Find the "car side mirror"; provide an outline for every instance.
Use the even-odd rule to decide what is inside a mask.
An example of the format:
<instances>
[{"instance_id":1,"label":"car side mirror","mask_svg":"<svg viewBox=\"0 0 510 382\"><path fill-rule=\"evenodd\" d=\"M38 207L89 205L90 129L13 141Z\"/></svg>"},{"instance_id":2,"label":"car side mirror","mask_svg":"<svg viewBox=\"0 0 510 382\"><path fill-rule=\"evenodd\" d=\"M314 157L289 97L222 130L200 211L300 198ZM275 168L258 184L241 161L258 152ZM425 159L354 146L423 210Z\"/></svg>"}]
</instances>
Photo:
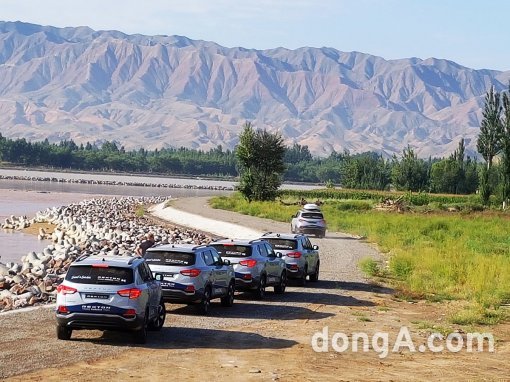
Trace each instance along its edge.
<instances>
[{"instance_id":1,"label":"car side mirror","mask_svg":"<svg viewBox=\"0 0 510 382\"><path fill-rule=\"evenodd\" d=\"M319 248L319 246L317 245L313 245L313 249L316 250L320 249Z\"/></svg>"},{"instance_id":2,"label":"car side mirror","mask_svg":"<svg viewBox=\"0 0 510 382\"><path fill-rule=\"evenodd\" d=\"M283 256L281 252L276 252L276 257L280 258L284 257Z\"/></svg>"},{"instance_id":3,"label":"car side mirror","mask_svg":"<svg viewBox=\"0 0 510 382\"><path fill-rule=\"evenodd\" d=\"M223 259L223 265L230 266L228 265L232 265L231 264L230 260L226 259Z\"/></svg>"},{"instance_id":4,"label":"car side mirror","mask_svg":"<svg viewBox=\"0 0 510 382\"><path fill-rule=\"evenodd\" d=\"M155 280L158 281L162 281L163 279L163 275L159 273L156 273L154 276Z\"/></svg>"}]
</instances>

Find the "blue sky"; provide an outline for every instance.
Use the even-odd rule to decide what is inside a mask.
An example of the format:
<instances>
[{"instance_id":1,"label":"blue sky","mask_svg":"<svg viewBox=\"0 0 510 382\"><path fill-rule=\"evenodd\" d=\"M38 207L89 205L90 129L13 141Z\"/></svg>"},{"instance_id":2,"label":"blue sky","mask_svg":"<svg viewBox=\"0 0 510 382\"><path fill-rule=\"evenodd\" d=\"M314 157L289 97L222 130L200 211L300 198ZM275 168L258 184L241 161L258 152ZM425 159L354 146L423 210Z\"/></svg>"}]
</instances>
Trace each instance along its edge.
<instances>
[{"instance_id":1,"label":"blue sky","mask_svg":"<svg viewBox=\"0 0 510 382\"><path fill-rule=\"evenodd\" d=\"M128 33L181 35L194 39L213 41L228 47L238 46L260 49L273 48L281 46L292 49L304 46L322 47L327 46L343 51L357 51L381 56L387 59L414 57L425 58L432 57L448 59L469 67L510 70L510 50L508 46L510 38L510 1L503 0L274 0L73 0L0 0L0 21L22 21L45 25L64 26L75 26L86 25L96 29L115 29Z\"/></svg>"}]
</instances>

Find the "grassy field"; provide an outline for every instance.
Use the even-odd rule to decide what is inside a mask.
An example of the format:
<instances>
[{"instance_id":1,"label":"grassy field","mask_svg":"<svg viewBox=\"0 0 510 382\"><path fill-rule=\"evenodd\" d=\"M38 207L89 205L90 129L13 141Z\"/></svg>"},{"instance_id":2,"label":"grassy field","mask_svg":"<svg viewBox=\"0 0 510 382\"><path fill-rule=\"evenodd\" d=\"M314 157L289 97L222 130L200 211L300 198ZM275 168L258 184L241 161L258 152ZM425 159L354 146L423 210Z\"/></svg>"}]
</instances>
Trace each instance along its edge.
<instances>
[{"instance_id":1,"label":"grassy field","mask_svg":"<svg viewBox=\"0 0 510 382\"><path fill-rule=\"evenodd\" d=\"M383 278L396 287L400 296L413 299L428 299L433 301L450 300L460 300L462 307L451 318L452 323L465 324L494 324L507 316L501 306L510 302L510 214L494 211L480 211L476 208L464 208L476 204L472 197L454 197L441 196L443 201L429 200L428 204L419 203L419 207L410 206L408 212L402 213L374 210L373 206L380 200L380 196L375 199L361 197L348 199L334 198L320 198L324 203L322 208L330 230L348 232L366 237L370 242L376 243L382 252L387 254L389 262L383 266L367 259L361 262L360 267L371 276ZM216 197L212 199L212 207L237 211L246 214L290 223L290 216L296 211L297 205L286 205L281 202L246 202L238 193L230 197ZM283 203L297 202L303 196L293 193L282 194ZM454 204L459 212L445 212L444 207ZM308 200L314 200L308 194Z\"/></svg>"}]
</instances>

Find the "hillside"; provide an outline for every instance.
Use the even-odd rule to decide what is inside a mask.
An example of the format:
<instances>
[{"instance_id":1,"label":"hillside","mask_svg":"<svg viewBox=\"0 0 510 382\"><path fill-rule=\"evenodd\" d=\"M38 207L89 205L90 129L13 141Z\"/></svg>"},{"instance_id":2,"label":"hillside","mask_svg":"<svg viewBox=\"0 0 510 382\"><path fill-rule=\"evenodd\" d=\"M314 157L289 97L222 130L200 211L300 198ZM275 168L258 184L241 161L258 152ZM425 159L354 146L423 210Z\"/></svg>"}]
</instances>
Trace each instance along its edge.
<instances>
[{"instance_id":1,"label":"hillside","mask_svg":"<svg viewBox=\"0 0 510 382\"><path fill-rule=\"evenodd\" d=\"M150 149L172 146L207 149L220 145L231 148L236 145L242 124L248 119L257 127L282 132L288 144L308 145L314 155L328 155L332 150L358 152L371 150L393 155L409 144L423 157L448 154L455 149L460 138L464 137L471 154L475 149L484 94L493 83L499 91L505 89L510 78L510 71L474 70L449 61L431 58L424 60L414 58L390 60L358 52L343 52L330 48L315 48L256 50L223 47L211 42L197 41L178 36L127 35L117 31L95 31L86 27L58 28L15 22L0 22L0 133L9 138L24 137L30 140L51 140L72 139L79 143L115 140L129 149L143 147Z\"/></svg>"}]
</instances>

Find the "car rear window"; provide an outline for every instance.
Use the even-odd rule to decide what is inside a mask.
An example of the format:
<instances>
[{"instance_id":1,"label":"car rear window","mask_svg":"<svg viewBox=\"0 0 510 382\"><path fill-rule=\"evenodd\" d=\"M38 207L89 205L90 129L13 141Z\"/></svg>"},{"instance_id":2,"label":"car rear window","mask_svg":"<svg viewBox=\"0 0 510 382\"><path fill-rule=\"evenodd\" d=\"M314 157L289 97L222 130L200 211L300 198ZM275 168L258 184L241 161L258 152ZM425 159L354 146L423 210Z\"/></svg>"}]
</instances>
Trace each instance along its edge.
<instances>
[{"instance_id":1,"label":"car rear window","mask_svg":"<svg viewBox=\"0 0 510 382\"><path fill-rule=\"evenodd\" d=\"M318 220L323 219L323 214L319 212L304 212L300 215L304 218L307 219L316 219Z\"/></svg>"},{"instance_id":2,"label":"car rear window","mask_svg":"<svg viewBox=\"0 0 510 382\"><path fill-rule=\"evenodd\" d=\"M264 238L264 240L268 241L276 251L277 249L284 250L293 250L297 248L297 242L296 240L288 239L280 239L268 238Z\"/></svg>"},{"instance_id":3,"label":"car rear window","mask_svg":"<svg viewBox=\"0 0 510 382\"><path fill-rule=\"evenodd\" d=\"M131 268L113 267L95 267L87 265L81 266L72 266L69 268L65 278L66 280L74 283L93 284L116 285L125 285L133 283L133 271Z\"/></svg>"},{"instance_id":4,"label":"car rear window","mask_svg":"<svg viewBox=\"0 0 510 382\"><path fill-rule=\"evenodd\" d=\"M212 246L219 252L222 257L250 257L252 254L252 250L251 246L247 246L231 244L216 244Z\"/></svg>"},{"instance_id":5,"label":"car rear window","mask_svg":"<svg viewBox=\"0 0 510 382\"><path fill-rule=\"evenodd\" d=\"M158 265L181 266L189 266L195 264L195 255L194 253L174 251L147 251L144 256L146 262L150 265Z\"/></svg>"}]
</instances>

